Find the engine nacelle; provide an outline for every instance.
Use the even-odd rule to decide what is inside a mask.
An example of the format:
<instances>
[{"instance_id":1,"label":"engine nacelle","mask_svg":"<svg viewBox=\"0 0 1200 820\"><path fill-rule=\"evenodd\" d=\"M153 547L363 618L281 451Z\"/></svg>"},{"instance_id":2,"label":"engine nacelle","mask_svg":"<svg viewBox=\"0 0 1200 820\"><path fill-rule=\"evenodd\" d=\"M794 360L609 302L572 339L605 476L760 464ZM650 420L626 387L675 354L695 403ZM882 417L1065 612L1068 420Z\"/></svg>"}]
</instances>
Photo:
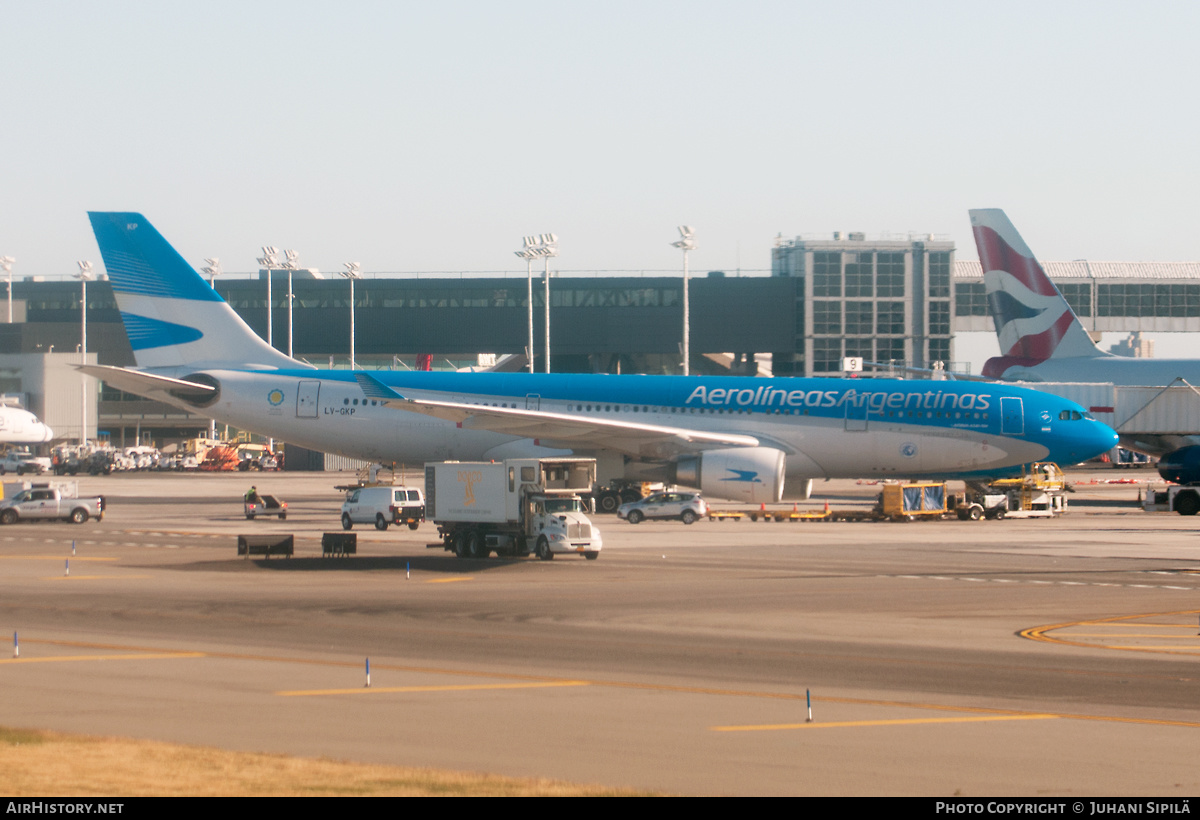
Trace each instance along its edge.
<instances>
[{"instance_id":1,"label":"engine nacelle","mask_svg":"<svg viewBox=\"0 0 1200 820\"><path fill-rule=\"evenodd\" d=\"M1183 485L1187 484L1200 483L1200 445L1190 445L1179 449L1167 454L1161 458L1158 464L1158 471L1161 477L1168 481Z\"/></svg>"},{"instance_id":2,"label":"engine nacelle","mask_svg":"<svg viewBox=\"0 0 1200 820\"><path fill-rule=\"evenodd\" d=\"M781 500L784 485L785 455L778 449L762 447L737 448L706 451L698 455L681 458L675 465L674 483L700 489L703 494L712 497L756 503L775 503Z\"/></svg>"}]
</instances>

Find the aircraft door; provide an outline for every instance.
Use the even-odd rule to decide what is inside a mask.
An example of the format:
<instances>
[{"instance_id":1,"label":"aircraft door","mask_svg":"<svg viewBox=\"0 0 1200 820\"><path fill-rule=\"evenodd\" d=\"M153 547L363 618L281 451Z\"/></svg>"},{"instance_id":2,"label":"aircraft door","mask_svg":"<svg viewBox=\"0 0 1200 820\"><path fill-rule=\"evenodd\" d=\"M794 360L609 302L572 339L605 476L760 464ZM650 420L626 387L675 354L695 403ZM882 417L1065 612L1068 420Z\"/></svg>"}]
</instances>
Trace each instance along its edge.
<instances>
[{"instance_id":1,"label":"aircraft door","mask_svg":"<svg viewBox=\"0 0 1200 820\"><path fill-rule=\"evenodd\" d=\"M1023 414L1023 399L1015 397L1004 397L1000 398L1001 406L1001 435L1024 435Z\"/></svg>"},{"instance_id":2,"label":"aircraft door","mask_svg":"<svg viewBox=\"0 0 1200 820\"><path fill-rule=\"evenodd\" d=\"M297 418L316 418L318 414L318 401L320 382L316 380L299 381L297 392L297 399L296 414Z\"/></svg>"},{"instance_id":3,"label":"aircraft door","mask_svg":"<svg viewBox=\"0 0 1200 820\"><path fill-rule=\"evenodd\" d=\"M868 428L867 415L868 409L866 400L859 405L852 401L847 401L845 405L846 414L845 417L845 430L848 432L865 432Z\"/></svg>"},{"instance_id":4,"label":"aircraft door","mask_svg":"<svg viewBox=\"0 0 1200 820\"><path fill-rule=\"evenodd\" d=\"M527 394L526 399L526 409L536 411L540 409L540 394Z\"/></svg>"}]
</instances>

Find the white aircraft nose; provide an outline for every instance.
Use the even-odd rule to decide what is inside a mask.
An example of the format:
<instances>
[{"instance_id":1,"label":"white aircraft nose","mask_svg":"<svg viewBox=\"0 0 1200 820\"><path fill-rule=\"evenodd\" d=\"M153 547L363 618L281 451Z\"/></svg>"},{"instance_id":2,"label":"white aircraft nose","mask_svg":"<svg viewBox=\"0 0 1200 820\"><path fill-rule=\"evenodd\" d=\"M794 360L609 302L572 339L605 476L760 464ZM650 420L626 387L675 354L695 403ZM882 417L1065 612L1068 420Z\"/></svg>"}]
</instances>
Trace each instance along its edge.
<instances>
[{"instance_id":1,"label":"white aircraft nose","mask_svg":"<svg viewBox=\"0 0 1200 820\"><path fill-rule=\"evenodd\" d=\"M43 429L43 433L41 441L44 443L53 440L53 432L51 428L46 424L41 425Z\"/></svg>"}]
</instances>

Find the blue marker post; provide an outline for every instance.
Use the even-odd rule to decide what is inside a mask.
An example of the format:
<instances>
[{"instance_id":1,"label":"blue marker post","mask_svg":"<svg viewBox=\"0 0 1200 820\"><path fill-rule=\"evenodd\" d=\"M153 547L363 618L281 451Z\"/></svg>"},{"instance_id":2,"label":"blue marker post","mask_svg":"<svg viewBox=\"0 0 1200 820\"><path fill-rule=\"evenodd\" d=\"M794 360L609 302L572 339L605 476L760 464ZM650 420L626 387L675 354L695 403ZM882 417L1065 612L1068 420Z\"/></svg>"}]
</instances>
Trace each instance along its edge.
<instances>
[{"instance_id":1,"label":"blue marker post","mask_svg":"<svg viewBox=\"0 0 1200 820\"><path fill-rule=\"evenodd\" d=\"M371 683L370 678L370 662L368 657L365 662L366 679L365 684L365 688L370 688Z\"/></svg>"},{"instance_id":2,"label":"blue marker post","mask_svg":"<svg viewBox=\"0 0 1200 820\"><path fill-rule=\"evenodd\" d=\"M406 580L410 579L410 562L406 560Z\"/></svg>"},{"instance_id":3,"label":"blue marker post","mask_svg":"<svg viewBox=\"0 0 1200 820\"><path fill-rule=\"evenodd\" d=\"M18 659L19 655L19 650L18 633L14 630L13 641L13 657Z\"/></svg>"},{"instance_id":4,"label":"blue marker post","mask_svg":"<svg viewBox=\"0 0 1200 820\"><path fill-rule=\"evenodd\" d=\"M72 543L72 555L73 557L76 553L76 542L73 538Z\"/></svg>"},{"instance_id":5,"label":"blue marker post","mask_svg":"<svg viewBox=\"0 0 1200 820\"><path fill-rule=\"evenodd\" d=\"M65 576L69 577L69 557L65 562Z\"/></svg>"},{"instance_id":6,"label":"blue marker post","mask_svg":"<svg viewBox=\"0 0 1200 820\"><path fill-rule=\"evenodd\" d=\"M811 701L811 691L808 689L806 689L806 695L807 707L808 713L806 722L810 723L813 722L812 710Z\"/></svg>"}]
</instances>

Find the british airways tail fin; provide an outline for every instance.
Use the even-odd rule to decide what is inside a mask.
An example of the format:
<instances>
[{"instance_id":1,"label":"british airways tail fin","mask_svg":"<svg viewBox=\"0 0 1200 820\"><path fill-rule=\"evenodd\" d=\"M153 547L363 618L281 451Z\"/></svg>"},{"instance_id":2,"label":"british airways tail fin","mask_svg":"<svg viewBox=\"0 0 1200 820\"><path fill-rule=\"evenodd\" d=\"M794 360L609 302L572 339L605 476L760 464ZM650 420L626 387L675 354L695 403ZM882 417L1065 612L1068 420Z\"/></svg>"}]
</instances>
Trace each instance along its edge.
<instances>
[{"instance_id":1,"label":"british airways tail fin","mask_svg":"<svg viewBox=\"0 0 1200 820\"><path fill-rule=\"evenodd\" d=\"M199 367L226 367L242 369L309 368L266 344L177 252L140 213L89 212L90 219L138 367L142 368Z\"/></svg>"},{"instance_id":2,"label":"british airways tail fin","mask_svg":"<svg viewBox=\"0 0 1200 820\"><path fill-rule=\"evenodd\" d=\"M1033 367L1051 358L1100 357L1107 355L1098 350L1066 300L1048 277L1005 213L999 209L977 209L969 212L976 244L983 271L989 309L995 325L1002 356L988 360L983 369L984 376L999 378L1010 366Z\"/></svg>"}]
</instances>

